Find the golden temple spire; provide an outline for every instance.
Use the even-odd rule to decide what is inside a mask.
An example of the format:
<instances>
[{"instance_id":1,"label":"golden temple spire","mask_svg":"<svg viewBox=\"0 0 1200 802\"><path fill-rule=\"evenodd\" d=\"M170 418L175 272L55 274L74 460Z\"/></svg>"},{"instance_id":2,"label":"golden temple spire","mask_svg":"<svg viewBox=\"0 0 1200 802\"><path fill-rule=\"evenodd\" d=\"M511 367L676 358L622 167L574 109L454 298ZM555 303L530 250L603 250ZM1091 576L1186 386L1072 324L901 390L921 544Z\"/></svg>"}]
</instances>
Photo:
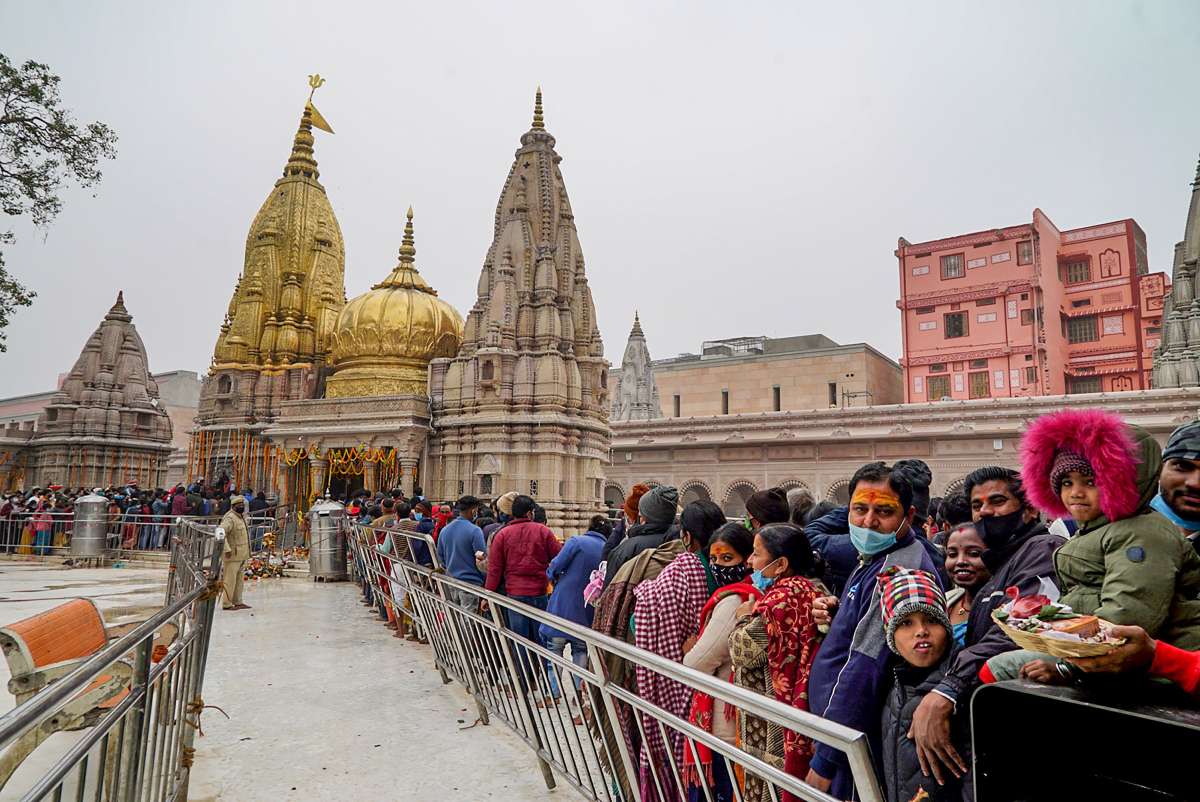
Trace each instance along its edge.
<instances>
[{"instance_id":1,"label":"golden temple spire","mask_svg":"<svg viewBox=\"0 0 1200 802\"><path fill-rule=\"evenodd\" d=\"M540 85L537 88L535 98L535 105L532 126L533 129L544 130L545 128L543 117L542 92Z\"/></svg>"},{"instance_id":2,"label":"golden temple spire","mask_svg":"<svg viewBox=\"0 0 1200 802\"><path fill-rule=\"evenodd\" d=\"M333 134L332 128L312 103L313 93L326 82L319 74L308 75L308 84L310 88L310 94L305 104L298 130L295 136L292 151L284 171L284 175L303 175L317 179L319 175L313 149L314 139L312 132L313 126Z\"/></svg>"},{"instance_id":3,"label":"golden temple spire","mask_svg":"<svg viewBox=\"0 0 1200 802\"><path fill-rule=\"evenodd\" d=\"M416 249L415 245L413 223L413 210L410 205L406 214L406 222L397 265L385 279L371 288L374 289L394 287L408 287L434 295L438 294L425 281L414 266Z\"/></svg>"}]
</instances>

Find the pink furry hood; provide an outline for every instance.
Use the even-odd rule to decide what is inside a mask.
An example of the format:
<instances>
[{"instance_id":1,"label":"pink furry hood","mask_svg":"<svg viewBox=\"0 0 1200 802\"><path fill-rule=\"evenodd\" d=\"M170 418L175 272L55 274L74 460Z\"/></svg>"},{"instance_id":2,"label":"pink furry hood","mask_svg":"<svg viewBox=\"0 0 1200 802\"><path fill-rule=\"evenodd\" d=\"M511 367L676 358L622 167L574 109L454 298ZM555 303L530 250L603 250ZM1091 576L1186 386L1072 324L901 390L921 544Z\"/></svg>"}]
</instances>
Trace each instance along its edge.
<instances>
[{"instance_id":1,"label":"pink furry hood","mask_svg":"<svg viewBox=\"0 0 1200 802\"><path fill-rule=\"evenodd\" d=\"M1081 455L1091 464L1100 493L1099 502L1102 513L1111 522L1130 517L1146 504L1157 490L1157 475L1162 452L1148 432L1127 425L1118 415L1097 410L1066 410L1039 417L1028 429L1021 441L1022 479L1028 499L1035 507L1054 517L1071 517L1049 480L1056 453L1069 449Z\"/></svg>"}]
</instances>

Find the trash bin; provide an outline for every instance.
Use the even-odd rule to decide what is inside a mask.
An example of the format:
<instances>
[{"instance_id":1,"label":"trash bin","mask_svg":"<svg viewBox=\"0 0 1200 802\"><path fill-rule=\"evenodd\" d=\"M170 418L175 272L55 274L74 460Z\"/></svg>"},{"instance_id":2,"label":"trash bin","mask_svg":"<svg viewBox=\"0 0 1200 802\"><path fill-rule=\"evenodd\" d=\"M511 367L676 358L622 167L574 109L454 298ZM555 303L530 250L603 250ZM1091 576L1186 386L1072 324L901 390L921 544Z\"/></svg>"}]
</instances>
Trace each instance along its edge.
<instances>
[{"instance_id":1,"label":"trash bin","mask_svg":"<svg viewBox=\"0 0 1200 802\"><path fill-rule=\"evenodd\" d=\"M341 581L347 579L346 544L346 524L344 507L340 503L329 500L322 500L312 506L308 514L311 522L309 559L310 575L314 581Z\"/></svg>"},{"instance_id":2,"label":"trash bin","mask_svg":"<svg viewBox=\"0 0 1200 802\"><path fill-rule=\"evenodd\" d=\"M105 556L108 519L109 500L105 497L92 493L77 499L74 503L74 519L70 545L70 557L75 558L100 558Z\"/></svg>"}]
</instances>

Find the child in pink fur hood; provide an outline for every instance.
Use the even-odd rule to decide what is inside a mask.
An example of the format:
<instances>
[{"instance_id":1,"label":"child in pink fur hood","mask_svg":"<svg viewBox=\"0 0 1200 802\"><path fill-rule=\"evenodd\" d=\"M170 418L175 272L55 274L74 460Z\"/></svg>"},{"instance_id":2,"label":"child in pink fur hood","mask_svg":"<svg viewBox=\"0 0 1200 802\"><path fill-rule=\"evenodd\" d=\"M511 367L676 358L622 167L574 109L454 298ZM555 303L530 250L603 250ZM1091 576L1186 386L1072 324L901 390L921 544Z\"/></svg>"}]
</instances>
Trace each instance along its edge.
<instances>
[{"instance_id":1,"label":"child in pink fur hood","mask_svg":"<svg viewBox=\"0 0 1200 802\"><path fill-rule=\"evenodd\" d=\"M1054 560L1057 581L1063 592L1060 601L1083 615L1095 615L1114 624L1136 625L1175 646L1190 650L1200 650L1200 557L1172 523L1148 506L1158 491L1162 449L1148 431L1126 424L1119 416L1097 410L1066 410L1037 418L1023 437L1021 447L1023 485L1032 504L1051 517L1073 517L1078 525L1077 534L1055 552ZM1007 678L1015 660L1023 677L1055 683L1071 679L1070 669L1051 658L1026 652L1012 652L987 665L997 679Z\"/></svg>"}]
</instances>

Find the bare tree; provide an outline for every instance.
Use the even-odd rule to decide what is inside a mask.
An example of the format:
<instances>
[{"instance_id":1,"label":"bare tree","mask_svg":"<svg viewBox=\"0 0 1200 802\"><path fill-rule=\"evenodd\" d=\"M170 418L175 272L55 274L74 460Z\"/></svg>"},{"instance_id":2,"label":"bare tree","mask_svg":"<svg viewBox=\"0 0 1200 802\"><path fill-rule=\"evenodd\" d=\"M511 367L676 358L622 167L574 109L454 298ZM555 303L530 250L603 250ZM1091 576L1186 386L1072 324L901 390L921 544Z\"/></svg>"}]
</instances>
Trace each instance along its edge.
<instances>
[{"instance_id":1,"label":"bare tree","mask_svg":"<svg viewBox=\"0 0 1200 802\"><path fill-rule=\"evenodd\" d=\"M51 73L47 65L29 61L15 68L4 54L0 53L0 207L7 216L29 216L38 227L48 226L62 209L59 193L66 182L71 181L82 187L94 186L101 179L100 160L115 158L116 134L104 123L92 122L84 126L77 125L69 111L60 105L59 77ZM6 351L5 329L12 314L20 307L30 306L36 294L9 275L0 249L0 352ZM0 246L12 243L16 238L11 230L0 230Z\"/></svg>"}]
</instances>

